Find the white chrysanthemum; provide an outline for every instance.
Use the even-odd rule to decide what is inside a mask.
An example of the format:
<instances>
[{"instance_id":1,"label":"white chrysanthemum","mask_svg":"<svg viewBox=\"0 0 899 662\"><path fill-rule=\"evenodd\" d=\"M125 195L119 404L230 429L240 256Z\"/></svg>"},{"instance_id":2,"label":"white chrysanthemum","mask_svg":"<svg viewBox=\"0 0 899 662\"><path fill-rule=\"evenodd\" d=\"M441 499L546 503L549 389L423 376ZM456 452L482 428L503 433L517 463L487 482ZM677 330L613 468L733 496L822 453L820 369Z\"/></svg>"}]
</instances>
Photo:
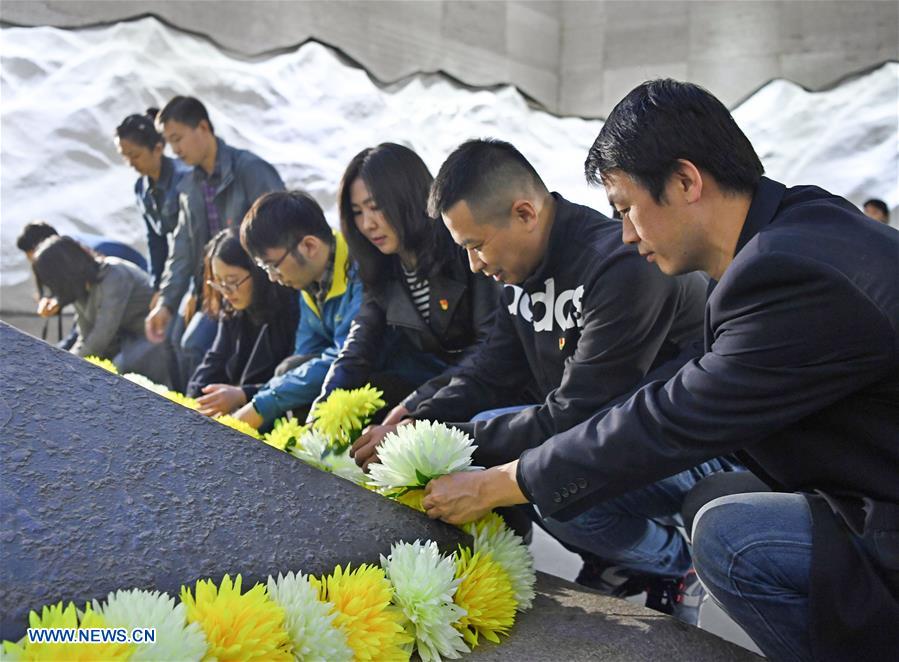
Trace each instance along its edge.
<instances>
[{"instance_id":1,"label":"white chrysanthemum","mask_svg":"<svg viewBox=\"0 0 899 662\"><path fill-rule=\"evenodd\" d=\"M347 642L346 632L334 625L336 610L331 603L319 600L317 590L311 586L307 578L300 573L289 572L285 577L279 573L277 580L268 577L267 587L269 597L283 608L286 614L285 625L293 643L295 658L304 662L319 661L326 662L337 661L339 662L353 660L353 654Z\"/></svg>"},{"instance_id":2,"label":"white chrysanthemum","mask_svg":"<svg viewBox=\"0 0 899 662\"><path fill-rule=\"evenodd\" d=\"M398 426L395 431L386 436L378 449L378 462L369 465L370 483L381 490L411 487L423 487L433 478L468 469L471 465L473 452L477 448L467 434L443 424L427 421L416 421L415 423Z\"/></svg>"},{"instance_id":3,"label":"white chrysanthemum","mask_svg":"<svg viewBox=\"0 0 899 662\"><path fill-rule=\"evenodd\" d=\"M132 372L122 375L124 379L126 379L144 388L160 395L166 393L169 389L162 385L158 384L141 374Z\"/></svg>"},{"instance_id":4,"label":"white chrysanthemum","mask_svg":"<svg viewBox=\"0 0 899 662\"><path fill-rule=\"evenodd\" d=\"M521 537L515 534L497 513L491 513L479 520L468 524L463 528L474 538L474 552L490 553L495 561L508 573L514 592L518 611L522 611L531 607L535 596L534 588L536 579L532 556Z\"/></svg>"},{"instance_id":5,"label":"white chrysanthemum","mask_svg":"<svg viewBox=\"0 0 899 662\"><path fill-rule=\"evenodd\" d=\"M342 453L335 453L330 450L330 443L327 437L315 430L306 431L296 444L289 452L299 459L317 468L358 484L362 484L368 479L346 450Z\"/></svg>"},{"instance_id":6,"label":"white chrysanthemum","mask_svg":"<svg viewBox=\"0 0 899 662\"><path fill-rule=\"evenodd\" d=\"M460 654L469 651L461 633L452 625L466 614L466 610L453 603L453 597L461 579L455 579L455 563L453 557L443 558L435 542L429 541L422 544L417 540L411 544L402 542L392 545L389 557L381 556L381 564L394 589L393 603L399 606L410 622L419 655L424 662L446 658L459 658Z\"/></svg>"},{"instance_id":7,"label":"white chrysanthemum","mask_svg":"<svg viewBox=\"0 0 899 662\"><path fill-rule=\"evenodd\" d=\"M156 643L136 645L131 660L201 660L207 653L206 636L198 623L187 623L185 606L180 603L176 605L174 599L165 593L134 589L129 591L122 590L109 594L105 603L101 605L93 600L93 610L103 615L108 627L120 627L129 629L151 627L156 629Z\"/></svg>"}]
</instances>

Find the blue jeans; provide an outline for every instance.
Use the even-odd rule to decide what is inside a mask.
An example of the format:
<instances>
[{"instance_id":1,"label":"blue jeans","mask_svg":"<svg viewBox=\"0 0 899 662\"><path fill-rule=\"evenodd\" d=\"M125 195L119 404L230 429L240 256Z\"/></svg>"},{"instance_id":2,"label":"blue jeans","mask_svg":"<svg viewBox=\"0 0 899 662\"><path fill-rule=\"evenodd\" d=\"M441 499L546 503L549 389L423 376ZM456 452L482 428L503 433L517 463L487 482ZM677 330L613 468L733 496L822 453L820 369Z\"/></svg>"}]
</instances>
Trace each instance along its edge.
<instances>
[{"instance_id":1,"label":"blue jeans","mask_svg":"<svg viewBox=\"0 0 899 662\"><path fill-rule=\"evenodd\" d=\"M718 458L599 504L564 522L550 517L542 519L543 528L562 542L595 555L604 561L635 572L670 578L683 577L692 565L690 547L679 528L683 526L681 507L688 491L704 477L720 471L734 470L733 465L725 459Z\"/></svg>"},{"instance_id":2,"label":"blue jeans","mask_svg":"<svg viewBox=\"0 0 899 662\"><path fill-rule=\"evenodd\" d=\"M705 505L696 516L693 532L693 550L696 571L711 596L748 634L768 658L775 660L812 660L809 636L809 609L810 571L812 555L812 517L806 500L802 495L785 493L751 493L720 497Z\"/></svg>"}]
</instances>

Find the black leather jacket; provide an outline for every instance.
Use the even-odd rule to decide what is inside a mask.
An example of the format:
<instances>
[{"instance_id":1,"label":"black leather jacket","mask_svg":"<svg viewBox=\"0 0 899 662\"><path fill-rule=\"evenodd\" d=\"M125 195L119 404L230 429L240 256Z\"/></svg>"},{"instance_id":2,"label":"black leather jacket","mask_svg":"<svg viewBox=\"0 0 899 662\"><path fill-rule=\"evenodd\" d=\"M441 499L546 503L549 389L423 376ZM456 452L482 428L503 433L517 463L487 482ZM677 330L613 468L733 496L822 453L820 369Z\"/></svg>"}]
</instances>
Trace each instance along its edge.
<instances>
[{"instance_id":1,"label":"black leather jacket","mask_svg":"<svg viewBox=\"0 0 899 662\"><path fill-rule=\"evenodd\" d=\"M397 263L394 276L376 291L366 291L362 305L354 320L341 352L329 371L322 389L323 397L336 388L356 388L366 383L377 362L385 334L390 329L401 332L415 350L435 356L450 366L445 372L424 384L404 400L403 404L411 410L421 401L429 397L450 380L457 366L488 333L492 325L500 294L499 286L483 275L471 273L464 250L454 246L454 254L438 273L429 276L430 324L425 321L414 306Z\"/></svg>"}]
</instances>

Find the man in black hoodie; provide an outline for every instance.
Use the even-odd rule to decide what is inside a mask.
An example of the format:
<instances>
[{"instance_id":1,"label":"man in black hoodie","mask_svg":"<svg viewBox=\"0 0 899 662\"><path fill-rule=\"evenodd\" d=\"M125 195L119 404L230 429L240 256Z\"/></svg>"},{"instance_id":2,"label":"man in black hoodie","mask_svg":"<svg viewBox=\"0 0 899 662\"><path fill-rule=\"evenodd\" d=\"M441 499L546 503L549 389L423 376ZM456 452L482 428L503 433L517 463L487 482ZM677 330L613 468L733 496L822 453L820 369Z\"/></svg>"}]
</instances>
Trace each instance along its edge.
<instances>
[{"instance_id":1,"label":"man in black hoodie","mask_svg":"<svg viewBox=\"0 0 899 662\"><path fill-rule=\"evenodd\" d=\"M701 87L666 79L641 84L614 108L590 151L586 166L589 179L602 182L611 201L623 216L623 239L668 275L703 270L718 282L707 303L704 355L685 364L671 379L647 384L624 402L522 454L517 461L482 472L431 480L423 504L429 515L455 523L470 521L488 508L531 501L551 520L577 519L603 503L708 458L735 451L775 491L726 495L708 502L695 517L692 532L696 570L713 596L771 660L895 660L899 643L899 232L867 218L849 202L814 186L787 187L764 176L758 156L723 104ZM576 493L562 491L570 482L580 486Z\"/></svg>"},{"instance_id":2,"label":"man in black hoodie","mask_svg":"<svg viewBox=\"0 0 899 662\"><path fill-rule=\"evenodd\" d=\"M431 190L431 215L441 214L455 242L467 250L471 269L505 284L493 329L478 351L455 371L450 382L406 415L410 419L444 421L471 434L478 447L474 460L491 467L518 458L522 452L578 424L615 399L632 390L652 369L685 363L684 351L701 337L706 281L697 274L674 278L661 273L620 240L621 224L548 190L536 170L511 144L493 140L475 140L462 144L443 164ZM552 523L548 531L564 542L628 570L667 579L671 592L691 568L690 549L677 529L683 496L702 476L731 467L726 461L714 460L660 482L624 504L610 504L603 522L592 521L589 528ZM358 463L373 460L376 447L390 425L365 434L353 449ZM480 412L517 405L516 410L467 422ZM693 621L698 610L678 609L678 615ZM565 489L575 493L580 488L574 483Z\"/></svg>"}]
</instances>

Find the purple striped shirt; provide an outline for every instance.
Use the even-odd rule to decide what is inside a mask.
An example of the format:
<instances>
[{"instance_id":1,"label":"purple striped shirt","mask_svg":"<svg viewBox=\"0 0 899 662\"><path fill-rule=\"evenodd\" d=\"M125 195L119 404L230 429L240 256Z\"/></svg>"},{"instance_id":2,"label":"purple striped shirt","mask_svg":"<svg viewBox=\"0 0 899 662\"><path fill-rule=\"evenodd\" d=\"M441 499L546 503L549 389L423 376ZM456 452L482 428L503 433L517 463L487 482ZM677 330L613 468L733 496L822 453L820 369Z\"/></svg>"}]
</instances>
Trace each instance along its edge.
<instances>
[{"instance_id":1,"label":"purple striped shirt","mask_svg":"<svg viewBox=\"0 0 899 662\"><path fill-rule=\"evenodd\" d=\"M215 191L215 187L210 182L211 178L207 178L202 183L207 215L207 219L210 237L214 236L222 229L221 222L217 209L214 203Z\"/></svg>"}]
</instances>

